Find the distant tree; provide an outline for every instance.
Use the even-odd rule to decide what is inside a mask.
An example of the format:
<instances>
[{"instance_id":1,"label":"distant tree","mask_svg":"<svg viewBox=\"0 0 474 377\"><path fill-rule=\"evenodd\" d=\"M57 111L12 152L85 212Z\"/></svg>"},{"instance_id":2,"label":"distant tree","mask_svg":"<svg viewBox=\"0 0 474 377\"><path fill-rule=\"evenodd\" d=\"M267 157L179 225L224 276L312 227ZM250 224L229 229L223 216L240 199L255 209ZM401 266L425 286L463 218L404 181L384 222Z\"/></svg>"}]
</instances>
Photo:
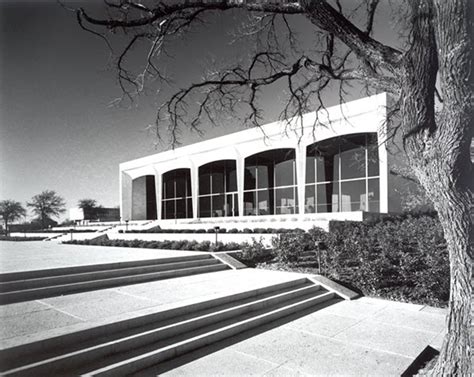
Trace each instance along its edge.
<instances>
[{"instance_id":1,"label":"distant tree","mask_svg":"<svg viewBox=\"0 0 474 377\"><path fill-rule=\"evenodd\" d=\"M28 207L32 208L33 213L37 214L41 223L42 229L46 227L47 220L51 217L56 217L65 211L65 201L61 196L57 195L55 191L51 190L46 190L41 193L37 195L33 196L31 201L27 203Z\"/></svg>"},{"instance_id":2,"label":"distant tree","mask_svg":"<svg viewBox=\"0 0 474 377\"><path fill-rule=\"evenodd\" d=\"M100 208L100 205L98 205L96 200L92 199L82 199L78 201L78 207L85 210L88 209Z\"/></svg>"},{"instance_id":3,"label":"distant tree","mask_svg":"<svg viewBox=\"0 0 474 377\"><path fill-rule=\"evenodd\" d=\"M0 214L2 217L5 227L5 234L8 235L9 224L22 217L26 215L26 211L24 207L20 203L13 200L2 200L0 203Z\"/></svg>"},{"instance_id":4,"label":"distant tree","mask_svg":"<svg viewBox=\"0 0 474 377\"><path fill-rule=\"evenodd\" d=\"M102 206L98 204L96 200L92 199L82 199L78 201L78 207L82 209L83 209L84 215L86 217L90 219L93 219L97 217L97 209L102 208Z\"/></svg>"}]
</instances>

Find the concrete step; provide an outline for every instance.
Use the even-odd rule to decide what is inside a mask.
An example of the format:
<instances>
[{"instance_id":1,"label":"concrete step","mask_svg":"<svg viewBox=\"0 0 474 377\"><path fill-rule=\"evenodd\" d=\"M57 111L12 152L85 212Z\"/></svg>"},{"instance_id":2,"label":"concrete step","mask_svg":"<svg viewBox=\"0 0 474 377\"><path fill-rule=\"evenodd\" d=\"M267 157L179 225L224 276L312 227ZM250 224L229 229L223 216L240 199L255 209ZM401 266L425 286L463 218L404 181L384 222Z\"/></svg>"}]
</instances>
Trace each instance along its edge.
<instances>
[{"instance_id":1,"label":"concrete step","mask_svg":"<svg viewBox=\"0 0 474 377\"><path fill-rule=\"evenodd\" d=\"M35 288L5 292L0 292L0 304L2 305L62 295L87 291L141 283L158 280L211 272L220 271L230 268L222 263L215 264L212 259L209 264L202 266L147 273L86 281Z\"/></svg>"},{"instance_id":2,"label":"concrete step","mask_svg":"<svg viewBox=\"0 0 474 377\"><path fill-rule=\"evenodd\" d=\"M290 302L285 305L272 310L270 308L250 314L239 316L231 320L221 322L217 325L212 326L193 332L187 334L171 344L164 344L160 342L128 353L119 357L113 357L99 364L109 363L94 370L81 371L81 375L86 376L124 376L129 375L200 348L276 320L303 310L323 303L334 298L334 293L330 292L326 292L318 295L304 296L294 302Z\"/></svg>"},{"instance_id":3,"label":"concrete step","mask_svg":"<svg viewBox=\"0 0 474 377\"><path fill-rule=\"evenodd\" d=\"M57 276L69 274L75 274L115 269L128 268L161 264L209 259L215 259L211 254L197 254L195 255L183 256L155 259L149 259L132 261L90 265L69 267L15 272L0 274L0 282L16 281L21 280Z\"/></svg>"},{"instance_id":4,"label":"concrete step","mask_svg":"<svg viewBox=\"0 0 474 377\"><path fill-rule=\"evenodd\" d=\"M332 299L335 295L304 278L255 290L248 291L188 306L108 325L74 334L68 334L56 339L50 339L5 350L0 353L3 375L76 375L85 373L91 375L126 375L210 343L325 301Z\"/></svg>"},{"instance_id":5,"label":"concrete step","mask_svg":"<svg viewBox=\"0 0 474 377\"><path fill-rule=\"evenodd\" d=\"M205 258L181 262L153 264L144 266L132 267L124 268L106 269L98 271L78 273L71 273L63 275L28 279L5 282L0 282L0 292L5 292L43 287L58 285L62 285L80 282L105 279L124 276L130 276L155 272L171 270L177 270L181 269L215 264L219 264L219 260L211 258Z\"/></svg>"}]
</instances>

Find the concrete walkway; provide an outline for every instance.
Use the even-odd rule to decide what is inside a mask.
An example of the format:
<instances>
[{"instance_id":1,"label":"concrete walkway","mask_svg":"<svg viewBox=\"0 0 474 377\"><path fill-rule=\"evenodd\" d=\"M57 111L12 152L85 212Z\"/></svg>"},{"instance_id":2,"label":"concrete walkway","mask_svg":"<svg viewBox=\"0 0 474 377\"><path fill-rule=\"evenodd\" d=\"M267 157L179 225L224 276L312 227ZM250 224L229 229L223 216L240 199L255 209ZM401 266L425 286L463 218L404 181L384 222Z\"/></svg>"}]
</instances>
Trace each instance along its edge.
<instances>
[{"instance_id":1,"label":"concrete walkway","mask_svg":"<svg viewBox=\"0 0 474 377\"><path fill-rule=\"evenodd\" d=\"M439 350L442 340L445 314L444 310L424 306L408 304L372 298L363 297L353 301L343 301L285 323L273 325L209 347L143 372L143 376L159 375L172 376L347 376L400 376L427 345Z\"/></svg>"},{"instance_id":2,"label":"concrete walkway","mask_svg":"<svg viewBox=\"0 0 474 377\"><path fill-rule=\"evenodd\" d=\"M0 336L1 348L6 348L36 340L44 339L54 336L97 326L132 317L136 317L155 312L166 310L262 287L294 280L300 276L299 274L249 269L229 270L170 279L73 294L0 306Z\"/></svg>"},{"instance_id":3,"label":"concrete walkway","mask_svg":"<svg viewBox=\"0 0 474 377\"><path fill-rule=\"evenodd\" d=\"M135 248L93 246L63 244L59 244L55 242L35 241L13 242L15 241L0 241L0 273L36 270L98 264L153 259L199 254L200 252L173 250L166 250Z\"/></svg>"},{"instance_id":4,"label":"concrete walkway","mask_svg":"<svg viewBox=\"0 0 474 377\"><path fill-rule=\"evenodd\" d=\"M339 302L318 311L310 310L202 349L143 372L142 375L201 376L238 376L259 375L263 376L332 375L357 376L363 375L386 376L400 375L428 344L438 349L442 339L445 314L444 310L371 298L361 298L356 300ZM1 349L123 319L181 306L294 279L301 275L292 273L249 269L224 271L81 293L1 306L0 311L0 335ZM1 272L7 272L154 258L193 254L187 252L66 245L44 242L28 242L22 243L0 242Z\"/></svg>"}]
</instances>

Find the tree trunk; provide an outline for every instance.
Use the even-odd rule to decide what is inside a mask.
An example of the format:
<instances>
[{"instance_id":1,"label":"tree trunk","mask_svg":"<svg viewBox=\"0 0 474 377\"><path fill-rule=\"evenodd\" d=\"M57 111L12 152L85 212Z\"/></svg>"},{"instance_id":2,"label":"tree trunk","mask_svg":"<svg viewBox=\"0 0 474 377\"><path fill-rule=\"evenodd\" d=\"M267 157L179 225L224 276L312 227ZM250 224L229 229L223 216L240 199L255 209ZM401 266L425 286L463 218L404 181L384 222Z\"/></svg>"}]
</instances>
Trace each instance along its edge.
<instances>
[{"instance_id":1,"label":"tree trunk","mask_svg":"<svg viewBox=\"0 0 474 377\"><path fill-rule=\"evenodd\" d=\"M443 344L437 364L431 372L432 376L470 376L472 372L471 357L471 341L470 337L472 288L471 284L472 270L472 234L470 214L470 195L468 191L451 187L443 188L444 184L440 184L441 175L447 176L444 171L439 171L440 174L432 174L428 179L425 175L426 185L430 187L432 196L436 195L435 205L443 228L449 254L450 264L450 288L449 311L447 319L447 328Z\"/></svg>"},{"instance_id":2,"label":"tree trunk","mask_svg":"<svg viewBox=\"0 0 474 377\"><path fill-rule=\"evenodd\" d=\"M433 376L455 375L460 376L472 375L470 328L471 324L472 230L470 211L472 183L472 167L469 151L472 135L470 124L472 120L470 52L469 17L467 0L433 0L419 0L410 2L412 9L412 43L404 58L401 109L405 147L411 168L435 205L444 232L450 261L450 295L446 334L437 364L431 372ZM438 71L442 90L443 102L437 115L434 101L435 85Z\"/></svg>"}]
</instances>

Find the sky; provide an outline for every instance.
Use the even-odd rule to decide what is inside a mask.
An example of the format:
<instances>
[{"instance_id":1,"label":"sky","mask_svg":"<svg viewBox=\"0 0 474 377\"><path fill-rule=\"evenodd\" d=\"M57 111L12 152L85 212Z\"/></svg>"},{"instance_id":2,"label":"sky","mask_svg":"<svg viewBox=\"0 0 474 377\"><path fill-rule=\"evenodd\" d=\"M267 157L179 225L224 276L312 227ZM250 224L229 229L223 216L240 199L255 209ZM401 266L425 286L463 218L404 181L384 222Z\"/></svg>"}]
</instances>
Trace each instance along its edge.
<instances>
[{"instance_id":1,"label":"sky","mask_svg":"<svg viewBox=\"0 0 474 377\"><path fill-rule=\"evenodd\" d=\"M109 104L121 94L109 62L110 55L103 41L79 28L73 13L66 10L54 1L0 0L0 200L11 199L25 204L31 197L45 190L54 190L65 199L67 208L74 207L80 199L91 198L107 208L119 205L119 163L162 151L170 147L157 143L157 139L146 127L154 121L157 98L151 95L142 97L131 107L116 107ZM198 81L203 69L210 60L230 61L247 50L245 43L230 45L225 30L241 21L235 18L214 17L210 25L196 30L172 48L173 59L166 71L175 78L176 87ZM181 134L183 145L241 130L243 125L237 121L224 124L220 127L204 126L204 137L186 131ZM278 102L278 87L262 99L267 110L266 117L267 122L276 120L282 106ZM385 14L378 22L382 38L390 42L394 33L387 25ZM134 63L141 63L140 54L136 54ZM306 26L303 22L297 26L304 32ZM164 92L171 92L172 88L163 88ZM67 218L67 212L60 219Z\"/></svg>"}]
</instances>

